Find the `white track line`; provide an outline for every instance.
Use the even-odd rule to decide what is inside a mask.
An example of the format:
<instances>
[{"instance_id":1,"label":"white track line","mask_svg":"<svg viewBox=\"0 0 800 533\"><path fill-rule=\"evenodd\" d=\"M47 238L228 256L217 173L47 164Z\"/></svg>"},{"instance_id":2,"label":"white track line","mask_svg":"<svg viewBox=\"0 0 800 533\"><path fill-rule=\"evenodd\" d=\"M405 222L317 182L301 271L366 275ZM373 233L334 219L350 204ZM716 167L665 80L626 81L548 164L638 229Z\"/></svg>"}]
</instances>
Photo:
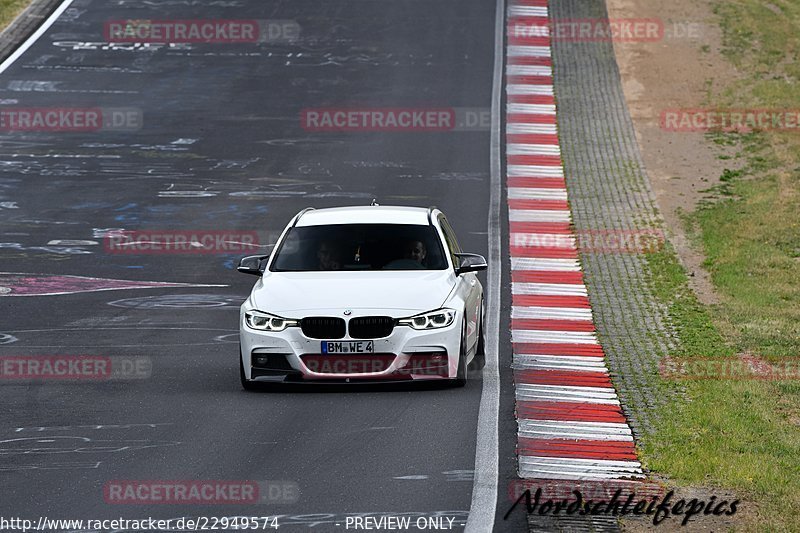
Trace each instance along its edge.
<instances>
[{"instance_id":1,"label":"white track line","mask_svg":"<svg viewBox=\"0 0 800 533\"><path fill-rule=\"evenodd\" d=\"M539 176L542 177L554 177L563 178L564 176L563 167L559 166L535 165L507 165L508 173L509 177Z\"/></svg>"},{"instance_id":2,"label":"white track line","mask_svg":"<svg viewBox=\"0 0 800 533\"><path fill-rule=\"evenodd\" d=\"M581 284L566 284L544 283L532 283L514 282L512 285L512 294L529 295L553 295L576 296L587 296L587 290L585 285Z\"/></svg>"},{"instance_id":3,"label":"white track line","mask_svg":"<svg viewBox=\"0 0 800 533\"><path fill-rule=\"evenodd\" d=\"M604 404L611 405L620 405L614 388L541 385L518 383L516 385L516 397L518 401L525 401L540 400L570 402L578 402Z\"/></svg>"},{"instance_id":4,"label":"white track line","mask_svg":"<svg viewBox=\"0 0 800 533\"><path fill-rule=\"evenodd\" d=\"M602 440L632 442L633 438L630 428L625 423L609 423L543 420L518 419L520 437L530 438L582 440Z\"/></svg>"},{"instance_id":5,"label":"white track line","mask_svg":"<svg viewBox=\"0 0 800 533\"><path fill-rule=\"evenodd\" d=\"M571 216L569 210L531 210L509 209L509 220L512 222L557 222L566 223L571 222Z\"/></svg>"},{"instance_id":6,"label":"white track line","mask_svg":"<svg viewBox=\"0 0 800 533\"><path fill-rule=\"evenodd\" d=\"M512 306L512 312L511 317L514 319L534 319L557 320L567 320L592 321L593 317L590 309L569 308L561 307L529 306Z\"/></svg>"},{"instance_id":7,"label":"white track line","mask_svg":"<svg viewBox=\"0 0 800 533\"><path fill-rule=\"evenodd\" d=\"M508 122L506 128L506 133L511 135L518 134L516 135L525 134L542 134L557 135L557 126L553 124L517 122ZM552 143L551 146L558 146L557 143Z\"/></svg>"},{"instance_id":8,"label":"white track line","mask_svg":"<svg viewBox=\"0 0 800 533\"><path fill-rule=\"evenodd\" d=\"M515 45L508 47L508 57L544 57L548 58L551 57L551 52L550 47L542 46L522 46Z\"/></svg>"},{"instance_id":9,"label":"white track line","mask_svg":"<svg viewBox=\"0 0 800 533\"><path fill-rule=\"evenodd\" d=\"M512 76L535 76L552 77L552 67L547 66L527 65L508 65L506 69L506 74Z\"/></svg>"},{"instance_id":10,"label":"white track line","mask_svg":"<svg viewBox=\"0 0 800 533\"><path fill-rule=\"evenodd\" d=\"M530 17L548 17L548 7L515 5L508 8L508 13L509 17L525 16Z\"/></svg>"},{"instance_id":11,"label":"white track line","mask_svg":"<svg viewBox=\"0 0 800 533\"><path fill-rule=\"evenodd\" d=\"M574 467L581 467L595 469L618 468L630 468L635 469L641 466L640 461L597 459L573 458L561 458L545 456L546 457L536 456L525 456L528 461L544 465L552 465L556 466L561 465L567 468Z\"/></svg>"},{"instance_id":12,"label":"white track line","mask_svg":"<svg viewBox=\"0 0 800 533\"><path fill-rule=\"evenodd\" d=\"M577 250L577 241L574 235L568 234L527 233L514 232L510 234L510 238L511 246L518 247L537 247L560 248L571 250Z\"/></svg>"},{"instance_id":13,"label":"white track line","mask_svg":"<svg viewBox=\"0 0 800 533\"><path fill-rule=\"evenodd\" d=\"M562 154L559 146L555 144L506 144L506 153L509 155L546 155L559 156Z\"/></svg>"},{"instance_id":14,"label":"white track line","mask_svg":"<svg viewBox=\"0 0 800 533\"><path fill-rule=\"evenodd\" d=\"M598 344L595 333L586 332L564 331L529 330L519 329L512 329L512 342L519 343L551 343L555 344L559 343L578 344Z\"/></svg>"},{"instance_id":15,"label":"white track line","mask_svg":"<svg viewBox=\"0 0 800 533\"><path fill-rule=\"evenodd\" d=\"M511 269L522 271L547 271L570 272L577 272L581 270L579 259L543 258L511 257Z\"/></svg>"},{"instance_id":16,"label":"white track line","mask_svg":"<svg viewBox=\"0 0 800 533\"><path fill-rule=\"evenodd\" d=\"M547 370L563 370L589 372L595 372L605 374L609 373L602 358L596 357L564 356L532 355L524 355L516 354L512 366L513 369L524 370L532 369Z\"/></svg>"},{"instance_id":17,"label":"white track line","mask_svg":"<svg viewBox=\"0 0 800 533\"><path fill-rule=\"evenodd\" d=\"M526 199L549 200L558 200L567 201L567 193L566 189L546 188L509 187L508 190L508 199Z\"/></svg>"},{"instance_id":18,"label":"white track line","mask_svg":"<svg viewBox=\"0 0 800 533\"><path fill-rule=\"evenodd\" d=\"M591 309L562 308L558 307L526 306L512 306L512 318L527 319L577 320L586 321L590 321L593 319Z\"/></svg>"},{"instance_id":19,"label":"white track line","mask_svg":"<svg viewBox=\"0 0 800 533\"><path fill-rule=\"evenodd\" d=\"M555 104L532 104L510 103L506 105L508 114L525 114L548 115L556 115Z\"/></svg>"},{"instance_id":20,"label":"white track line","mask_svg":"<svg viewBox=\"0 0 800 533\"><path fill-rule=\"evenodd\" d=\"M552 96L554 92L553 86L548 84L512 84L507 86L507 94L516 95L543 95Z\"/></svg>"},{"instance_id":21,"label":"white track line","mask_svg":"<svg viewBox=\"0 0 800 533\"><path fill-rule=\"evenodd\" d=\"M539 123L509 122L506 127L506 133L510 135L536 134L547 135L557 135L557 127L551 124ZM557 146L557 143L550 143L551 146Z\"/></svg>"},{"instance_id":22,"label":"white track line","mask_svg":"<svg viewBox=\"0 0 800 533\"><path fill-rule=\"evenodd\" d=\"M474 482L468 518L464 529L465 533L491 533L494 529L498 493L499 473L499 405L500 389L499 366L499 341L502 256L500 219L500 203L503 183L501 173L501 91L503 79L505 11L505 0L497 0L495 18L495 50L491 109L490 180L490 195L488 223L489 269L487 276L486 335L486 359L483 371L482 390L478 416Z\"/></svg>"},{"instance_id":23,"label":"white track line","mask_svg":"<svg viewBox=\"0 0 800 533\"><path fill-rule=\"evenodd\" d=\"M623 478L643 478L641 464L637 461L620 461L588 459L557 458L519 455L520 472L530 478L570 479L591 480L609 480Z\"/></svg>"}]
</instances>

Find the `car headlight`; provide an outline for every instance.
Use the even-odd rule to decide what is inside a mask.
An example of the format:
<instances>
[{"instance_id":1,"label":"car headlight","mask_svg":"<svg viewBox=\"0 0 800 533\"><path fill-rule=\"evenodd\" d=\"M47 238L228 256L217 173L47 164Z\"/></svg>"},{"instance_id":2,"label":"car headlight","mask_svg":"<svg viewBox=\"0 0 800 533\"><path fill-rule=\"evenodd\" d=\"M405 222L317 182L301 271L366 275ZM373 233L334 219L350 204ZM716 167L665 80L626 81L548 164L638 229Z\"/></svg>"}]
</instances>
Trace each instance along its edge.
<instances>
[{"instance_id":1,"label":"car headlight","mask_svg":"<svg viewBox=\"0 0 800 533\"><path fill-rule=\"evenodd\" d=\"M297 320L284 318L255 310L245 311L245 321L248 327L258 330L275 332L284 331L287 327L298 326L300 322Z\"/></svg>"},{"instance_id":2,"label":"car headlight","mask_svg":"<svg viewBox=\"0 0 800 533\"><path fill-rule=\"evenodd\" d=\"M398 320L398 325L405 325L417 330L435 329L447 327L452 324L455 319L456 311L451 309L443 309L432 311L411 317Z\"/></svg>"}]
</instances>

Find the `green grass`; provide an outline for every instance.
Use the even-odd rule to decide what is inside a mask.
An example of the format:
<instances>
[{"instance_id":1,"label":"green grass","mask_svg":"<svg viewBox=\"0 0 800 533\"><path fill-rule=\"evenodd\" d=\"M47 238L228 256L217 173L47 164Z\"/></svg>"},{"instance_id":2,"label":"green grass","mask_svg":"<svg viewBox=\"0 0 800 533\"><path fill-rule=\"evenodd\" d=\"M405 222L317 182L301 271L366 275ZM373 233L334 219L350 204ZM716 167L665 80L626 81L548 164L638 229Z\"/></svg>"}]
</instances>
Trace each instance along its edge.
<instances>
[{"instance_id":1,"label":"green grass","mask_svg":"<svg viewBox=\"0 0 800 533\"><path fill-rule=\"evenodd\" d=\"M709 135L710 140L720 145L737 147L737 155L720 178L722 183L711 191L710 197L689 221L707 257L706 267L725 302L716 312L725 335L739 351L748 351L768 358L800 357L800 202L800 128L793 131L758 131L744 134L720 133ZM723 32L723 53L746 76L717 95L710 95L709 105L757 109L800 110L800 1L777 0L769 4L759 0L737 0L717 3L715 7Z\"/></svg>"},{"instance_id":2,"label":"green grass","mask_svg":"<svg viewBox=\"0 0 800 533\"><path fill-rule=\"evenodd\" d=\"M661 250L646 256L651 278L653 290L657 298L668 305L669 314L680 342L672 354L677 357L709 357L732 356L732 351L725 344L723 337L719 334L705 308L697 299L688 286L687 278L671 246L667 245Z\"/></svg>"},{"instance_id":3,"label":"green grass","mask_svg":"<svg viewBox=\"0 0 800 533\"><path fill-rule=\"evenodd\" d=\"M30 0L0 0L0 29L4 29L22 10L30 4Z\"/></svg>"},{"instance_id":4,"label":"green grass","mask_svg":"<svg viewBox=\"0 0 800 533\"><path fill-rule=\"evenodd\" d=\"M678 336L677 357L729 357L746 352L774 361L785 357L800 364L800 130L787 132L765 131L708 134L709 142L737 152L715 186L710 189L697 211L685 217L690 235L706 256L705 264L721 302L713 307L701 306L689 289L686 276L670 248L648 257L654 290L667 307ZM740 530L763 531L800 531L800 383L796 381L755 381L708 380L683 382L687 397L665 409L658 430L644 441L643 458L650 468L684 484L735 489L743 498L745 506L758 508L750 523L741 523ZM735 0L714 6L723 32L723 54L745 75L718 94L709 94L707 106L722 108L800 109L800 1Z\"/></svg>"},{"instance_id":5,"label":"green grass","mask_svg":"<svg viewBox=\"0 0 800 533\"><path fill-rule=\"evenodd\" d=\"M644 440L642 457L647 467L656 472L666 474L673 483L734 490L743 498L742 510L758 509L757 513L746 513L758 521L741 525L741 530L766 531L800 531L800 517L790 511L800 509L800 438L790 419L797 418L800 401L800 386L794 382L709 380L681 380L680 384L685 387L685 397L664 409L657 431ZM666 305L679 342L672 356L683 359L706 358L722 359L735 357L736 349L716 325L725 317L700 304L689 287L684 271L672 249L668 247L647 257L653 289L657 297Z\"/></svg>"}]
</instances>

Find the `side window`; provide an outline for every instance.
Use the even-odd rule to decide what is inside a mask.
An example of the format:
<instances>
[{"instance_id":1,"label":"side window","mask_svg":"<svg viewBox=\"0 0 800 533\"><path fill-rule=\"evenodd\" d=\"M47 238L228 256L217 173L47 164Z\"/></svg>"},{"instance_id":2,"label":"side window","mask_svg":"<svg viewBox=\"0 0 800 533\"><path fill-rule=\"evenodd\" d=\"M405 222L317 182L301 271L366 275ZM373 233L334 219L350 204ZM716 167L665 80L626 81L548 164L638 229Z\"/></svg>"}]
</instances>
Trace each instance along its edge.
<instances>
[{"instance_id":1,"label":"side window","mask_svg":"<svg viewBox=\"0 0 800 533\"><path fill-rule=\"evenodd\" d=\"M443 232L446 241L453 265L455 266L459 264L457 257L454 255L457 253L461 253L461 249L455 236L455 234L444 216L440 215L439 222Z\"/></svg>"}]
</instances>

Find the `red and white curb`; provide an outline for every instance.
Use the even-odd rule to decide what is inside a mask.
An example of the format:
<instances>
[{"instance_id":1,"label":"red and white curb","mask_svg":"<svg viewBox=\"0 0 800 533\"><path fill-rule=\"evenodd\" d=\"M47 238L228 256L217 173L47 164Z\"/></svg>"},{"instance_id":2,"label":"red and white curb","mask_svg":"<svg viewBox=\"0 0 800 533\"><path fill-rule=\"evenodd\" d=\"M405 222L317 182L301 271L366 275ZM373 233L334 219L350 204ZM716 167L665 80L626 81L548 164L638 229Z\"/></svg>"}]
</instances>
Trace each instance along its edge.
<instances>
[{"instance_id":1,"label":"red and white curb","mask_svg":"<svg viewBox=\"0 0 800 533\"><path fill-rule=\"evenodd\" d=\"M644 478L631 433L609 376L602 348L597 339L573 230L557 132L547 0L514 0L507 9L506 118L506 152L512 286L512 338L518 426L519 475L526 479L583 480L603 481Z\"/></svg>"}]
</instances>

